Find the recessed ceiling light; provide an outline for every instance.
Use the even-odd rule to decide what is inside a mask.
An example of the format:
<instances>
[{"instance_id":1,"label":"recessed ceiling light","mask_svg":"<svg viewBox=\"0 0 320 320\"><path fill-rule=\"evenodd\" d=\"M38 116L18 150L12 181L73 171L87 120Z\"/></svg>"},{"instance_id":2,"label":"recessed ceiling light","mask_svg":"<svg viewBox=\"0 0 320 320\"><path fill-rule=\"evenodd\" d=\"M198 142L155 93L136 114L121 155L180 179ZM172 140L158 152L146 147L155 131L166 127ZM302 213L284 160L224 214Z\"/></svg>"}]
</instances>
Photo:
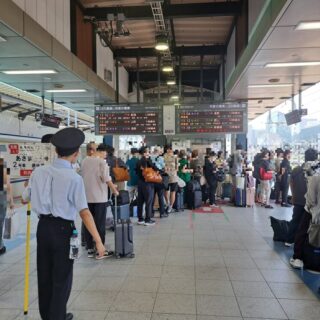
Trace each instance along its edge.
<instances>
[{"instance_id":1,"label":"recessed ceiling light","mask_svg":"<svg viewBox=\"0 0 320 320\"><path fill-rule=\"evenodd\" d=\"M248 85L248 88L268 88L285 87L290 87L294 84L258 84L256 85Z\"/></svg>"},{"instance_id":2,"label":"recessed ceiling light","mask_svg":"<svg viewBox=\"0 0 320 320\"><path fill-rule=\"evenodd\" d=\"M313 30L320 29L320 21L301 21L303 22L299 22L297 26L296 25L295 30Z\"/></svg>"},{"instance_id":3,"label":"recessed ceiling light","mask_svg":"<svg viewBox=\"0 0 320 320\"><path fill-rule=\"evenodd\" d=\"M173 72L173 67L171 62L166 62L168 63L164 63L162 67L162 71L165 72Z\"/></svg>"},{"instance_id":4,"label":"recessed ceiling light","mask_svg":"<svg viewBox=\"0 0 320 320\"><path fill-rule=\"evenodd\" d=\"M58 72L54 70L5 70L0 72L10 75L33 75L50 74L55 74Z\"/></svg>"},{"instance_id":5,"label":"recessed ceiling light","mask_svg":"<svg viewBox=\"0 0 320 320\"><path fill-rule=\"evenodd\" d=\"M177 95L172 95L171 98L171 100L179 100L179 96Z\"/></svg>"},{"instance_id":6,"label":"recessed ceiling light","mask_svg":"<svg viewBox=\"0 0 320 320\"><path fill-rule=\"evenodd\" d=\"M51 90L46 90L46 92L51 93L76 93L85 92L88 90L84 89L49 89Z\"/></svg>"},{"instance_id":7,"label":"recessed ceiling light","mask_svg":"<svg viewBox=\"0 0 320 320\"><path fill-rule=\"evenodd\" d=\"M30 75L47 74L54 74L58 72L54 70L5 70L0 72L10 75Z\"/></svg>"},{"instance_id":8,"label":"recessed ceiling light","mask_svg":"<svg viewBox=\"0 0 320 320\"><path fill-rule=\"evenodd\" d=\"M264 66L267 68L286 67L296 67L311 66L315 66L320 65L320 61L303 61L299 62L293 62L275 63L268 63Z\"/></svg>"}]
</instances>

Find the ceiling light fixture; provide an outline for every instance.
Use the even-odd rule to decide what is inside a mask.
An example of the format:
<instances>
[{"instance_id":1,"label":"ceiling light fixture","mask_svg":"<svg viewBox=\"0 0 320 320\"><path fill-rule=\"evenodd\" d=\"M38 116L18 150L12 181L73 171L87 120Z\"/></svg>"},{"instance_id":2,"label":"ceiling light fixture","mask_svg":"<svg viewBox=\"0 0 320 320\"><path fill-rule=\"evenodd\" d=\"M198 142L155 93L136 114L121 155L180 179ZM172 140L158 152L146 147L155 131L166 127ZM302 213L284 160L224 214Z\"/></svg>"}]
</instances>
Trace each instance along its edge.
<instances>
[{"instance_id":1,"label":"ceiling light fixture","mask_svg":"<svg viewBox=\"0 0 320 320\"><path fill-rule=\"evenodd\" d=\"M179 95L175 95L175 94L171 96L171 100L175 100L175 101L179 100Z\"/></svg>"},{"instance_id":2,"label":"ceiling light fixture","mask_svg":"<svg viewBox=\"0 0 320 320\"><path fill-rule=\"evenodd\" d=\"M167 80L167 85L175 85L176 84L176 80L173 78L171 78Z\"/></svg>"},{"instance_id":3,"label":"ceiling light fixture","mask_svg":"<svg viewBox=\"0 0 320 320\"><path fill-rule=\"evenodd\" d=\"M315 30L320 29L320 21L302 21L298 23L298 24L295 28L295 30Z\"/></svg>"},{"instance_id":4,"label":"ceiling light fixture","mask_svg":"<svg viewBox=\"0 0 320 320\"><path fill-rule=\"evenodd\" d=\"M165 62L162 67L162 71L165 72L173 72L173 67L171 62Z\"/></svg>"},{"instance_id":5,"label":"ceiling light fixture","mask_svg":"<svg viewBox=\"0 0 320 320\"><path fill-rule=\"evenodd\" d=\"M49 89L51 90L46 90L46 92L51 93L78 93L85 92L88 90L84 89Z\"/></svg>"},{"instance_id":6,"label":"ceiling light fixture","mask_svg":"<svg viewBox=\"0 0 320 320\"><path fill-rule=\"evenodd\" d=\"M166 36L164 35L157 35L156 38L156 42L155 49L159 51L165 51L169 49L168 40Z\"/></svg>"},{"instance_id":7,"label":"ceiling light fixture","mask_svg":"<svg viewBox=\"0 0 320 320\"><path fill-rule=\"evenodd\" d=\"M269 88L286 87L290 87L294 84L258 84L256 85L248 85L248 88Z\"/></svg>"},{"instance_id":8,"label":"ceiling light fixture","mask_svg":"<svg viewBox=\"0 0 320 320\"><path fill-rule=\"evenodd\" d=\"M267 63L265 66L265 68L269 68L284 67L295 67L312 66L316 66L320 65L320 61L302 61L300 62L293 62L275 63Z\"/></svg>"},{"instance_id":9,"label":"ceiling light fixture","mask_svg":"<svg viewBox=\"0 0 320 320\"><path fill-rule=\"evenodd\" d=\"M33 75L50 74L55 74L58 72L54 70L5 70L0 72L10 75Z\"/></svg>"}]
</instances>

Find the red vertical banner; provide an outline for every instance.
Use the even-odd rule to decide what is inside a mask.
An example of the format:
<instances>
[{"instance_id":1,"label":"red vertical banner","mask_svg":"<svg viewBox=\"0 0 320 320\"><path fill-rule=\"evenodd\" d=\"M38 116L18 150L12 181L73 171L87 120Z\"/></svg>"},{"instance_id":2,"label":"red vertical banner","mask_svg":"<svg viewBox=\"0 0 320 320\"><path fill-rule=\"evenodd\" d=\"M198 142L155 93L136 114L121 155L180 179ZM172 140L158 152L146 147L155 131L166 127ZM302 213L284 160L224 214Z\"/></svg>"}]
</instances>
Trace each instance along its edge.
<instances>
[{"instance_id":1,"label":"red vertical banner","mask_svg":"<svg viewBox=\"0 0 320 320\"><path fill-rule=\"evenodd\" d=\"M19 154L19 145L17 144L9 144L8 147L10 151L10 154Z\"/></svg>"}]
</instances>

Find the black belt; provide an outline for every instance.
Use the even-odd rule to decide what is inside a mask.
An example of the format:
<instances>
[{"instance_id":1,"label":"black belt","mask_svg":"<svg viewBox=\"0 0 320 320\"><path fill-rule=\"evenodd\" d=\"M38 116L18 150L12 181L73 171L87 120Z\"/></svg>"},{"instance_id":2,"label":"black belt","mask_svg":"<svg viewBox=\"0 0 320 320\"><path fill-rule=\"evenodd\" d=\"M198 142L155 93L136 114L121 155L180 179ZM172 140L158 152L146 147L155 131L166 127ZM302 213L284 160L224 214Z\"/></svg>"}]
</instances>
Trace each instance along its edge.
<instances>
[{"instance_id":1,"label":"black belt","mask_svg":"<svg viewBox=\"0 0 320 320\"><path fill-rule=\"evenodd\" d=\"M75 221L71 220L64 219L60 217L56 217L51 214L40 214L39 217L39 219L56 219L66 222L71 223L75 223L73 222Z\"/></svg>"}]
</instances>

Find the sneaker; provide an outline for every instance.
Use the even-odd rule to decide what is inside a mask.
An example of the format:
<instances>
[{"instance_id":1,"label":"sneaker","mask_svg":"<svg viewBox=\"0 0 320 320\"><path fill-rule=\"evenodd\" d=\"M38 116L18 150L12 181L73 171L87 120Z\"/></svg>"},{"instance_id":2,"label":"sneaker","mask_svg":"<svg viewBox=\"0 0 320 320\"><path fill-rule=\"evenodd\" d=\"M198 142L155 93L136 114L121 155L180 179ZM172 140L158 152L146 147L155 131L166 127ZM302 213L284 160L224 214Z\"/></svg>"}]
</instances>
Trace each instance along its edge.
<instances>
[{"instance_id":1,"label":"sneaker","mask_svg":"<svg viewBox=\"0 0 320 320\"><path fill-rule=\"evenodd\" d=\"M284 207L290 208L291 206L291 205L286 203L282 203L281 206Z\"/></svg>"},{"instance_id":2,"label":"sneaker","mask_svg":"<svg viewBox=\"0 0 320 320\"><path fill-rule=\"evenodd\" d=\"M168 206L167 213L170 214L171 213L173 209L172 206Z\"/></svg>"},{"instance_id":3,"label":"sneaker","mask_svg":"<svg viewBox=\"0 0 320 320\"><path fill-rule=\"evenodd\" d=\"M4 245L0 250L0 255L1 255L6 253L6 248Z\"/></svg>"},{"instance_id":4,"label":"sneaker","mask_svg":"<svg viewBox=\"0 0 320 320\"><path fill-rule=\"evenodd\" d=\"M292 243L286 242L283 244L287 247L291 247L292 245Z\"/></svg>"},{"instance_id":5,"label":"sneaker","mask_svg":"<svg viewBox=\"0 0 320 320\"><path fill-rule=\"evenodd\" d=\"M137 223L139 225L144 225L144 220L138 220Z\"/></svg>"},{"instance_id":6,"label":"sneaker","mask_svg":"<svg viewBox=\"0 0 320 320\"><path fill-rule=\"evenodd\" d=\"M217 208L219 206L217 204L213 204L209 206L212 208Z\"/></svg>"},{"instance_id":7,"label":"sneaker","mask_svg":"<svg viewBox=\"0 0 320 320\"><path fill-rule=\"evenodd\" d=\"M291 258L290 260L290 264L293 268L298 269L302 269L303 267L303 261L299 259L297 259Z\"/></svg>"},{"instance_id":8,"label":"sneaker","mask_svg":"<svg viewBox=\"0 0 320 320\"><path fill-rule=\"evenodd\" d=\"M88 258L94 258L95 254L95 250L93 249L89 249L88 252Z\"/></svg>"},{"instance_id":9,"label":"sneaker","mask_svg":"<svg viewBox=\"0 0 320 320\"><path fill-rule=\"evenodd\" d=\"M155 225L155 221L153 220L148 220L150 221L145 221L144 224L146 226L151 226Z\"/></svg>"},{"instance_id":10,"label":"sneaker","mask_svg":"<svg viewBox=\"0 0 320 320\"><path fill-rule=\"evenodd\" d=\"M100 260L111 257L114 255L114 252L110 251L105 251L105 254L101 257L99 257L97 253L96 258L96 260Z\"/></svg>"},{"instance_id":11,"label":"sneaker","mask_svg":"<svg viewBox=\"0 0 320 320\"><path fill-rule=\"evenodd\" d=\"M166 213L164 213L160 215L160 218L164 218L168 217L168 214Z\"/></svg>"},{"instance_id":12,"label":"sneaker","mask_svg":"<svg viewBox=\"0 0 320 320\"><path fill-rule=\"evenodd\" d=\"M274 208L270 205L265 205L265 208L268 209L272 209Z\"/></svg>"}]
</instances>

